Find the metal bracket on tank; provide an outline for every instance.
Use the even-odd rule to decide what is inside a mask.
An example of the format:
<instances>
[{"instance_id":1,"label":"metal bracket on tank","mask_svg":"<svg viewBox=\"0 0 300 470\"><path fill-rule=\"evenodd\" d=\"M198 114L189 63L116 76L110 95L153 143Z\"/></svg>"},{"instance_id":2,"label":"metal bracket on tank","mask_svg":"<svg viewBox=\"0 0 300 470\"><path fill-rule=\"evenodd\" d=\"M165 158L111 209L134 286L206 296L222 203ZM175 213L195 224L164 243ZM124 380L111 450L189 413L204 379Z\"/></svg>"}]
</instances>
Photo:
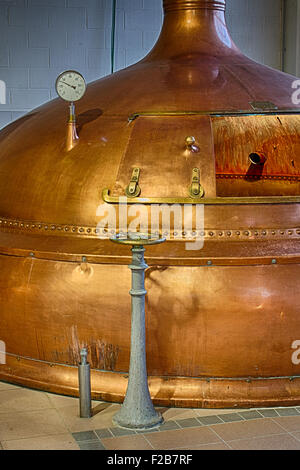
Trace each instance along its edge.
<instances>
[{"instance_id":1,"label":"metal bracket on tank","mask_svg":"<svg viewBox=\"0 0 300 470\"><path fill-rule=\"evenodd\" d=\"M140 169L141 168L134 168L133 171L131 179L129 185L126 187L125 192L126 196L130 198L138 197L140 195L141 191L141 189L139 185Z\"/></svg>"},{"instance_id":2,"label":"metal bracket on tank","mask_svg":"<svg viewBox=\"0 0 300 470\"><path fill-rule=\"evenodd\" d=\"M192 183L189 189L189 193L192 198L201 198L205 195L204 190L200 183L200 171L198 168L194 168L192 174Z\"/></svg>"}]
</instances>

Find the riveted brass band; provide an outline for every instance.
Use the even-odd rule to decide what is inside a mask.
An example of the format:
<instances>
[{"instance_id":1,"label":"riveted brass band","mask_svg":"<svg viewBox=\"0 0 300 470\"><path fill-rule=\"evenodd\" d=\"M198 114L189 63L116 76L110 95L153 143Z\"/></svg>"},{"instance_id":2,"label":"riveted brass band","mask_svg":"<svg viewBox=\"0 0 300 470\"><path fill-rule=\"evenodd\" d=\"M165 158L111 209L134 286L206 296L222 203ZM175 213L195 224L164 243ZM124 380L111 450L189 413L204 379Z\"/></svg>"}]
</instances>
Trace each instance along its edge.
<instances>
[{"instance_id":1,"label":"riveted brass band","mask_svg":"<svg viewBox=\"0 0 300 470\"><path fill-rule=\"evenodd\" d=\"M300 175L254 175L236 174L232 174L218 173L220 174L216 174L216 178L219 179L234 179L255 180L262 180L267 181L265 180L279 181L300 182Z\"/></svg>"},{"instance_id":2,"label":"riveted brass band","mask_svg":"<svg viewBox=\"0 0 300 470\"><path fill-rule=\"evenodd\" d=\"M220 240L231 240L276 239L299 239L300 235L300 227L262 228L248 228L242 227L238 229L222 228L213 228L201 230L183 231L170 230L165 232L161 230L155 234L157 236L170 237L177 241L181 240L186 241L190 239L201 238L208 240L216 239ZM64 224L58 225L42 222L44 223L29 221L20 221L2 218L0 220L0 231L13 231L17 233L31 233L35 234L42 233L54 236L68 236L100 239L107 238L115 235L115 231L110 231L105 227L65 225Z\"/></svg>"}]
</instances>

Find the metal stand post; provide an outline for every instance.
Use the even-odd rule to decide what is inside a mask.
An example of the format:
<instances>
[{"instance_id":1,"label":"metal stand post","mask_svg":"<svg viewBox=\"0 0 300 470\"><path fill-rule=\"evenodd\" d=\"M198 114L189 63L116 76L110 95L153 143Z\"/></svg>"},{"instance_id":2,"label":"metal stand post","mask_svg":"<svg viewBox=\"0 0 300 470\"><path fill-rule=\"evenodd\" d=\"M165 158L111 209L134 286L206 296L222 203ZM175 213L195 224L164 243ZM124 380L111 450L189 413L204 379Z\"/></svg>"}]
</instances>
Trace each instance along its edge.
<instances>
[{"instance_id":1,"label":"metal stand post","mask_svg":"<svg viewBox=\"0 0 300 470\"><path fill-rule=\"evenodd\" d=\"M144 285L144 271L148 267L144 260L144 255L145 249L143 245L152 245L164 242L166 239L152 239L145 237L139 237L122 239L118 237L111 239L111 241L132 246L132 263L129 267L132 272L132 287L130 294L132 298L131 341L129 378L126 395L122 406L118 413L113 417L113 423L123 428L144 430L156 427L163 423L163 418L159 413L155 411L150 395L147 377L145 337L145 296L147 292Z\"/></svg>"},{"instance_id":2,"label":"metal stand post","mask_svg":"<svg viewBox=\"0 0 300 470\"><path fill-rule=\"evenodd\" d=\"M80 353L81 358L81 362L78 367L79 388L80 406L80 418L89 418L92 416L91 399L91 390L90 369L90 365L87 361L87 356L88 352L86 348L83 348Z\"/></svg>"}]
</instances>

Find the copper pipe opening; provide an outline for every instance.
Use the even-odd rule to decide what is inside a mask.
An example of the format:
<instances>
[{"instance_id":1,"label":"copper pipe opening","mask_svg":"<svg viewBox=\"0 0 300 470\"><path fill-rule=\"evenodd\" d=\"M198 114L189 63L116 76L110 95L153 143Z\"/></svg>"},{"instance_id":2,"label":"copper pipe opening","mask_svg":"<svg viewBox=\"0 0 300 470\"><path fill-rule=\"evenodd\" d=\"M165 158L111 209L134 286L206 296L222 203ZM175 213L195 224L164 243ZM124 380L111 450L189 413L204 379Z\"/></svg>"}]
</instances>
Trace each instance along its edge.
<instances>
[{"instance_id":1,"label":"copper pipe opening","mask_svg":"<svg viewBox=\"0 0 300 470\"><path fill-rule=\"evenodd\" d=\"M252 164L257 165L264 165L267 159L265 155L262 153L252 153L249 155L249 159Z\"/></svg>"},{"instance_id":2,"label":"copper pipe opening","mask_svg":"<svg viewBox=\"0 0 300 470\"><path fill-rule=\"evenodd\" d=\"M166 12L170 11L183 10L190 10L205 9L214 10L225 11L226 4L225 0L213 1L215 0L164 0L164 11Z\"/></svg>"}]
</instances>

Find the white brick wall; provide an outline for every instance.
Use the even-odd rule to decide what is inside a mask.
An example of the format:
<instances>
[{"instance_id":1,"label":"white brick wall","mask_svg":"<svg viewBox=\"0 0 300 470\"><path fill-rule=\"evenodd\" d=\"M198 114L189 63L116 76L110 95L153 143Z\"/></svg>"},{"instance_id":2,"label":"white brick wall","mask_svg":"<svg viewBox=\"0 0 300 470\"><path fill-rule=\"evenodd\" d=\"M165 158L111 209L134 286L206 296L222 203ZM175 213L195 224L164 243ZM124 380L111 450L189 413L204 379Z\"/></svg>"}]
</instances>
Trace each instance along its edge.
<instances>
[{"instance_id":1,"label":"white brick wall","mask_svg":"<svg viewBox=\"0 0 300 470\"><path fill-rule=\"evenodd\" d=\"M0 78L7 83L7 103L0 106L0 128L29 110L55 97L54 85L57 75L65 69L72 68L79 70L89 82L110 73L112 0L0 0ZM246 54L259 61L280 68L280 0L227 0L228 4L227 16L229 28L236 43ZM162 24L162 0L117 0L115 70L121 69L135 62L146 55L157 39Z\"/></svg>"}]
</instances>

